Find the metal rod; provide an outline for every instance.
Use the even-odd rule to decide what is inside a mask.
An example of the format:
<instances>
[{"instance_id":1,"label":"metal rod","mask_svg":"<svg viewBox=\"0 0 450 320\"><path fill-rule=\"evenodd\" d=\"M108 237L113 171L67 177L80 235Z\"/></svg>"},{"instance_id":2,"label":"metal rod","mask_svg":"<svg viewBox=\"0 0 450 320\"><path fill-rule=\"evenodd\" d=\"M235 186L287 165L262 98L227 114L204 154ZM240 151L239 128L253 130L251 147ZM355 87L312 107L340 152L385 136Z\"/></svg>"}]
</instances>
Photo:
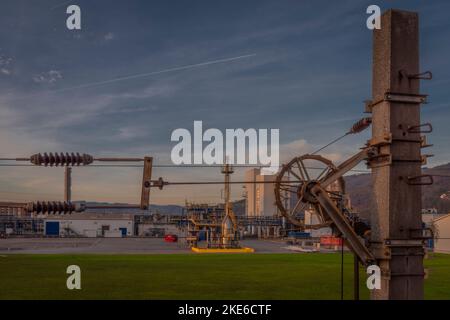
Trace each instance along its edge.
<instances>
[{"instance_id":1,"label":"metal rod","mask_svg":"<svg viewBox=\"0 0 450 320\"><path fill-rule=\"evenodd\" d=\"M112 157L114 158L96 158L92 159L95 161L104 162L141 162L145 160L142 158L116 158Z\"/></svg>"},{"instance_id":2,"label":"metal rod","mask_svg":"<svg viewBox=\"0 0 450 320\"><path fill-rule=\"evenodd\" d=\"M85 205L86 210L87 209L133 209L140 208L140 205L136 204L125 204L123 205ZM0 207L21 208L28 205L30 203L24 202L0 202ZM79 201L75 201L72 203L76 203Z\"/></svg>"},{"instance_id":3,"label":"metal rod","mask_svg":"<svg viewBox=\"0 0 450 320\"><path fill-rule=\"evenodd\" d=\"M165 182L164 180L164 186L169 185L214 185L218 184L222 185L224 184L223 182L215 181L207 181L203 182L195 181L172 182ZM267 183L270 184L275 184L275 181L230 181L227 183L232 184L263 184ZM301 181L281 181L281 183L291 184L303 182Z\"/></svg>"},{"instance_id":4,"label":"metal rod","mask_svg":"<svg viewBox=\"0 0 450 320\"><path fill-rule=\"evenodd\" d=\"M354 300L359 300L359 260L356 254L354 254Z\"/></svg>"},{"instance_id":5,"label":"metal rod","mask_svg":"<svg viewBox=\"0 0 450 320\"><path fill-rule=\"evenodd\" d=\"M133 209L140 208L140 205L129 204L125 205L86 205L86 209Z\"/></svg>"},{"instance_id":6,"label":"metal rod","mask_svg":"<svg viewBox=\"0 0 450 320\"><path fill-rule=\"evenodd\" d=\"M71 198L72 191L71 193L72 183L72 168L66 166L64 170L64 201L67 202L71 202L72 196Z\"/></svg>"},{"instance_id":7,"label":"metal rod","mask_svg":"<svg viewBox=\"0 0 450 320\"><path fill-rule=\"evenodd\" d=\"M30 161L30 158L0 158L0 161Z\"/></svg>"},{"instance_id":8,"label":"metal rod","mask_svg":"<svg viewBox=\"0 0 450 320\"><path fill-rule=\"evenodd\" d=\"M347 136L350 133L347 133L333 140L322 147L313 152L312 155L313 155L323 150L329 146L337 142Z\"/></svg>"},{"instance_id":9,"label":"metal rod","mask_svg":"<svg viewBox=\"0 0 450 320\"><path fill-rule=\"evenodd\" d=\"M222 168L224 165L180 165L160 164L156 164L151 167L156 168ZM144 165L132 165L122 164L124 165L116 164L106 164L98 165L92 164L87 166L79 166L84 168L95 167L116 168L114 167L137 168L142 168ZM234 168L268 168L271 166L265 165L233 165ZM26 164L0 164L0 167L36 167L36 165ZM370 173L370 171L368 170L353 169L348 171L363 173ZM306 169L319 170L324 168L312 167L305 167ZM10 160L4 160L5 161L12 161ZM1 162L3 159L0 159Z\"/></svg>"},{"instance_id":10,"label":"metal rod","mask_svg":"<svg viewBox=\"0 0 450 320\"><path fill-rule=\"evenodd\" d=\"M340 287L341 293L341 300L344 300L344 239L345 238L341 237L341 271L340 269L341 277L341 289Z\"/></svg>"}]
</instances>

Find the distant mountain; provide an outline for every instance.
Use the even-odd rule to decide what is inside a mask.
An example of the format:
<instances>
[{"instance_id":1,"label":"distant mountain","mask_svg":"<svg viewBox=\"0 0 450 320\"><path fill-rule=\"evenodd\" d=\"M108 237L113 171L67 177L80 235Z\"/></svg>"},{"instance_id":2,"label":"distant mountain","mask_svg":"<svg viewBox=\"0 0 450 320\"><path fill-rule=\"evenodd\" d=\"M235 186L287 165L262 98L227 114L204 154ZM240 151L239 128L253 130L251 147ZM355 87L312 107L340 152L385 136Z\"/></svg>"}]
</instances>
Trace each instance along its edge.
<instances>
[{"instance_id":1,"label":"distant mountain","mask_svg":"<svg viewBox=\"0 0 450 320\"><path fill-rule=\"evenodd\" d=\"M87 202L86 204L89 208L89 205L94 206L109 205L113 205L118 207L110 210L110 208L106 209L88 209L87 212L91 212L114 213L120 213L127 212L125 213L144 214L157 213L161 214L170 215L181 215L183 211L183 207L178 205L160 205L150 204L150 210L130 209L124 209L119 207L129 205L125 203L118 203L96 202Z\"/></svg>"},{"instance_id":2,"label":"distant mountain","mask_svg":"<svg viewBox=\"0 0 450 320\"><path fill-rule=\"evenodd\" d=\"M88 209L87 212L106 213L123 213L146 214L155 213L167 215L182 215L184 206L174 205L150 205L150 210L130 209L119 208L122 206L126 206L129 204L123 203L118 203L96 202L88 202L85 204L89 207L90 206L99 206L103 205L108 206L117 206L117 208L111 209L112 208L104 209ZM245 215L245 199L241 199L233 202L232 204L234 213L237 215Z\"/></svg>"},{"instance_id":3,"label":"distant mountain","mask_svg":"<svg viewBox=\"0 0 450 320\"><path fill-rule=\"evenodd\" d=\"M358 174L345 177L346 186L346 190L350 197L352 206L360 213L361 217L368 218L375 209L372 191L372 180L370 174ZM446 213L450 212L450 177L433 177L434 183L428 186L422 186L422 208L436 208L439 213ZM438 166L431 168L427 168L423 169L423 174L444 175L450 176L450 163Z\"/></svg>"}]
</instances>

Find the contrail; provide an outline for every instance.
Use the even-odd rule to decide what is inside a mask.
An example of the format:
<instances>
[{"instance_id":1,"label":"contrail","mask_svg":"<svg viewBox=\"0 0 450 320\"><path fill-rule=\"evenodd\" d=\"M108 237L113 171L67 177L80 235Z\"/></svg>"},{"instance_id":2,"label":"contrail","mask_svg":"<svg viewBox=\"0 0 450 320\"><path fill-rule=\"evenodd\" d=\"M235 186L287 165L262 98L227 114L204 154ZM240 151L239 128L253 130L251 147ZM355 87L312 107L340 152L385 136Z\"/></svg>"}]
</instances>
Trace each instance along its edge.
<instances>
[{"instance_id":1,"label":"contrail","mask_svg":"<svg viewBox=\"0 0 450 320\"><path fill-rule=\"evenodd\" d=\"M215 64L223 63L237 60L252 57L257 55L255 54L250 54L229 58L214 60L201 63L194 64L177 67L162 70L146 73L136 74L97 82L93 82L70 87L53 90L50 92L59 92L78 89L94 87L127 80L148 77L154 75L184 70L205 66Z\"/></svg>"},{"instance_id":2,"label":"contrail","mask_svg":"<svg viewBox=\"0 0 450 320\"><path fill-rule=\"evenodd\" d=\"M106 85L111 83L123 81L133 79L146 77L154 75L190 69L209 65L223 63L256 56L256 54L249 54L235 57L215 60L194 64L171 68L152 72L147 73L137 74L126 76L113 79L96 82L82 84L75 86L64 88L52 90L48 91L48 93L55 93L73 90L84 88L88 88L98 86ZM32 97L39 96L39 93L35 93L28 95L24 95L10 99L6 98L7 101L15 101L25 99ZM5 95L10 93L5 93Z\"/></svg>"}]
</instances>

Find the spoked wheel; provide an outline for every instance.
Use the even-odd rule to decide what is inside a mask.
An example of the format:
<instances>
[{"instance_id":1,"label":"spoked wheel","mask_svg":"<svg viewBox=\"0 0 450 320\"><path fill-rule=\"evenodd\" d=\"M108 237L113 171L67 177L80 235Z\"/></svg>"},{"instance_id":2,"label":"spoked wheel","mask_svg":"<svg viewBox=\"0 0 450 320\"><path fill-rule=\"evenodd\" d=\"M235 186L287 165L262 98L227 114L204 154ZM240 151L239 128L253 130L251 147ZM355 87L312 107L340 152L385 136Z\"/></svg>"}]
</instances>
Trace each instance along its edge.
<instances>
[{"instance_id":1,"label":"spoked wheel","mask_svg":"<svg viewBox=\"0 0 450 320\"><path fill-rule=\"evenodd\" d=\"M329 175L337 170L333 163L329 160L319 155L304 155L293 159L287 164L283 166L276 179L275 186L275 192L276 204L281 213L289 222L303 230L306 229L316 229L331 225L331 221L327 216L314 195L310 193L311 188L322 181ZM337 202L341 201L345 191L345 184L342 177L328 186L326 190L331 198ZM305 222L303 212L307 210L318 217L318 223L309 224Z\"/></svg>"}]
</instances>

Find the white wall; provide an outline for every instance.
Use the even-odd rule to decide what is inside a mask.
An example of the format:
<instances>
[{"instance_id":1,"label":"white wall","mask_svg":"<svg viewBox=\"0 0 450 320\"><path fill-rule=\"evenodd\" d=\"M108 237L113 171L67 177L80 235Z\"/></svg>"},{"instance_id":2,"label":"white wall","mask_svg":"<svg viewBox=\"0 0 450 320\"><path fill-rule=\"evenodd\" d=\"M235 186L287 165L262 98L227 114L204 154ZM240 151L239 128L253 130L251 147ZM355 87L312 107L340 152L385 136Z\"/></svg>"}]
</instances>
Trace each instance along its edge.
<instances>
[{"instance_id":1,"label":"white wall","mask_svg":"<svg viewBox=\"0 0 450 320\"><path fill-rule=\"evenodd\" d=\"M434 223L437 230L437 237L440 238L445 238L443 239L435 239L434 248L434 252L443 253L449 253L450 255L450 215L445 216L445 217L435 220Z\"/></svg>"},{"instance_id":2,"label":"white wall","mask_svg":"<svg viewBox=\"0 0 450 320\"><path fill-rule=\"evenodd\" d=\"M254 183L248 183L245 185L246 191L246 215L249 216L255 216L256 214L256 189L257 185ZM256 176L260 173L260 169L251 169L245 172L245 181L251 181L255 182L256 180Z\"/></svg>"},{"instance_id":3,"label":"white wall","mask_svg":"<svg viewBox=\"0 0 450 320\"><path fill-rule=\"evenodd\" d=\"M257 216L274 216L277 212L277 208L275 204L275 200L274 185L273 183L260 183L256 185L256 205L255 212ZM259 182L275 181L276 177L275 175L258 175L255 179Z\"/></svg>"},{"instance_id":4,"label":"white wall","mask_svg":"<svg viewBox=\"0 0 450 320\"><path fill-rule=\"evenodd\" d=\"M79 235L83 236L90 237L102 236L102 226L109 226L109 232L105 232L104 237L119 237L120 228L127 228L127 236L133 236L133 220L127 220L120 219L112 220L111 219L105 220L100 220L88 219L84 220L74 219L76 220L64 219L59 220L55 219L50 220L48 219L45 221L58 221L60 224L60 235L66 235L66 228L68 227Z\"/></svg>"},{"instance_id":5,"label":"white wall","mask_svg":"<svg viewBox=\"0 0 450 320\"><path fill-rule=\"evenodd\" d=\"M156 228L160 228L165 229L165 234L175 234L179 236L179 237L183 236L183 232L181 232L179 228L175 225L163 224L164 225L158 224L140 224L138 227L138 235L140 236L144 236L146 232L150 229Z\"/></svg>"}]
</instances>

